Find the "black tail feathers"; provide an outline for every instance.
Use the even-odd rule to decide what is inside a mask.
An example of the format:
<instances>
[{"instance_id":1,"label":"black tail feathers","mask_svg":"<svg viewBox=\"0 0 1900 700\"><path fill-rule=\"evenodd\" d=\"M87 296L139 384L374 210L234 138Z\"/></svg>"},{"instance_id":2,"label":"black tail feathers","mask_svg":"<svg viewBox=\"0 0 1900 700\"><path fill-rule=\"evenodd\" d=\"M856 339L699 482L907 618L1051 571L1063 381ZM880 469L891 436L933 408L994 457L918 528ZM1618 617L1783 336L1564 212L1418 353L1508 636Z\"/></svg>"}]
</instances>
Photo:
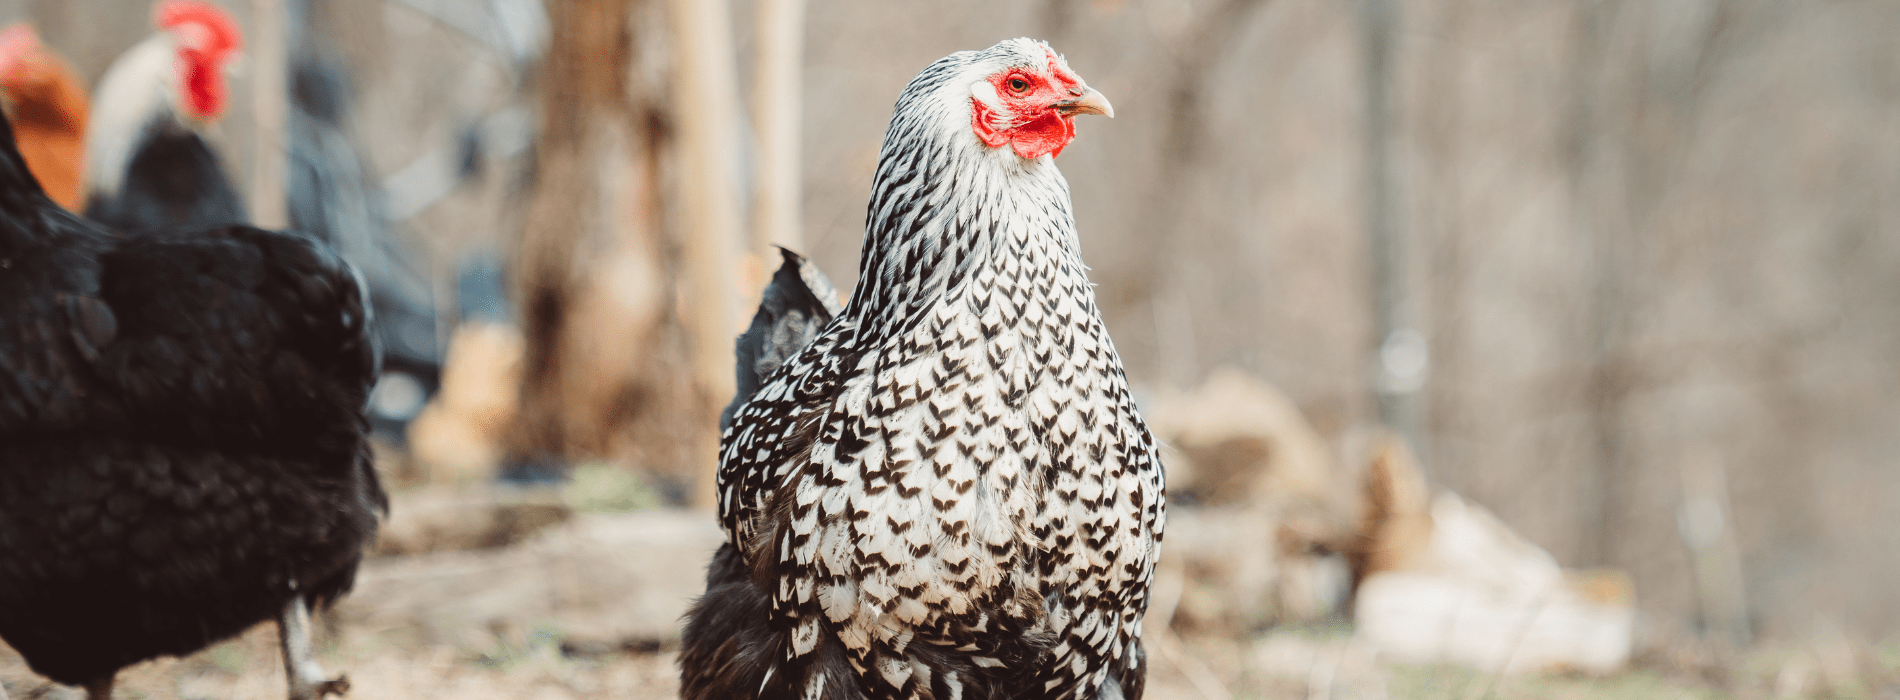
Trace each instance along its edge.
<instances>
[{"instance_id":1,"label":"black tail feathers","mask_svg":"<svg viewBox=\"0 0 1900 700\"><path fill-rule=\"evenodd\" d=\"M737 389L734 399L722 412L719 425L722 432L730 423L733 415L760 387L765 378L804 347L843 308L836 290L815 264L797 253L781 247L782 263L765 289L759 306L747 331L738 338L735 349Z\"/></svg>"}]
</instances>

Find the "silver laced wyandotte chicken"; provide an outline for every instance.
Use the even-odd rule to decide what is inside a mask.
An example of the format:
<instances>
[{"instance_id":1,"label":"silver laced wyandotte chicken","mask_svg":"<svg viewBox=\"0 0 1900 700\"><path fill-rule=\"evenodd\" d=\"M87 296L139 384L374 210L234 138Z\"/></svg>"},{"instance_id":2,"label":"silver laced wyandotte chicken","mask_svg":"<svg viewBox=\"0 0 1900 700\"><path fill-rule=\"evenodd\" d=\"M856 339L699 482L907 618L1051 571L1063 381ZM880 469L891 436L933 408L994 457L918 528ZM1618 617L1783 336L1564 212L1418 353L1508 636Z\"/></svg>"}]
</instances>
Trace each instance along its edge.
<instances>
[{"instance_id":1,"label":"silver laced wyandotte chicken","mask_svg":"<svg viewBox=\"0 0 1900 700\"><path fill-rule=\"evenodd\" d=\"M273 617L279 621L292 699L307 700L347 689L345 680L326 678L310 653L308 612L346 593L387 502L370 460L363 407L377 370L360 281L352 269L325 247L304 237L238 225L130 234L114 232L62 209L46 196L25 166L9 122L0 118L0 635L37 672L64 684L84 685L93 700L109 699L118 669L156 656L188 654Z\"/></svg>"},{"instance_id":2,"label":"silver laced wyandotte chicken","mask_svg":"<svg viewBox=\"0 0 1900 700\"><path fill-rule=\"evenodd\" d=\"M1140 629L1165 521L1162 469L1152 435L1138 415L1085 274L1068 188L1053 159L1074 137L1076 114L1112 115L1109 103L1043 42L1016 39L939 59L916 76L899 96L875 172L858 282L845 308L737 409L724 433L717 481L719 513L728 538L710 563L706 593L689 613L680 660L685 698L771 698L1096 699L1141 697L1146 670Z\"/></svg>"}]
</instances>

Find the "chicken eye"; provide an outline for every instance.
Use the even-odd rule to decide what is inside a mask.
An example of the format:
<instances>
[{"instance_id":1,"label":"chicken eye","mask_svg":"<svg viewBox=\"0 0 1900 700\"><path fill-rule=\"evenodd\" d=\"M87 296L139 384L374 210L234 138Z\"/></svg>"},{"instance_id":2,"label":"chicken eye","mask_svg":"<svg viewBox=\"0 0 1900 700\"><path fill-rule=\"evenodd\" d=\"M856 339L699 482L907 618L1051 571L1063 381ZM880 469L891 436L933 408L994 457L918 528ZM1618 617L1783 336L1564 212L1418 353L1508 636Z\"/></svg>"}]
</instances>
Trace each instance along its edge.
<instances>
[{"instance_id":1,"label":"chicken eye","mask_svg":"<svg viewBox=\"0 0 1900 700\"><path fill-rule=\"evenodd\" d=\"M1029 88L1027 81L1019 77L1012 77L1008 83L1009 87L1012 91L1020 93L1025 91Z\"/></svg>"}]
</instances>

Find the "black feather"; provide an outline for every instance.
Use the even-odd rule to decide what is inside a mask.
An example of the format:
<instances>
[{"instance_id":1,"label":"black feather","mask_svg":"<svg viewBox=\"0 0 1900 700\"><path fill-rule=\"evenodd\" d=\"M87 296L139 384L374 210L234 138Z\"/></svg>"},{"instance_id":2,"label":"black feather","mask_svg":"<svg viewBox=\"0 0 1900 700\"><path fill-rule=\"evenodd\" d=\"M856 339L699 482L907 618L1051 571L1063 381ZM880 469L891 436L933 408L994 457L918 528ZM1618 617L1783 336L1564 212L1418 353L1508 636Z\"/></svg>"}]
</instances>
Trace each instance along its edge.
<instances>
[{"instance_id":1,"label":"black feather","mask_svg":"<svg viewBox=\"0 0 1900 700\"><path fill-rule=\"evenodd\" d=\"M763 379L806 345L813 336L841 310L837 292L816 265L797 253L781 247L782 263L763 292L760 304L747 330L735 343L737 391L733 400L722 412L719 424L722 431L729 425L733 414L759 387Z\"/></svg>"},{"instance_id":2,"label":"black feather","mask_svg":"<svg viewBox=\"0 0 1900 700\"><path fill-rule=\"evenodd\" d=\"M708 569L706 594L697 601L687 616L688 622L682 633L681 664L684 670L681 697L692 698L751 697L757 695L766 679L763 673L785 654L781 648L783 633L758 624L769 616L771 597L749 580L749 572L737 548L727 542L716 552Z\"/></svg>"}]
</instances>

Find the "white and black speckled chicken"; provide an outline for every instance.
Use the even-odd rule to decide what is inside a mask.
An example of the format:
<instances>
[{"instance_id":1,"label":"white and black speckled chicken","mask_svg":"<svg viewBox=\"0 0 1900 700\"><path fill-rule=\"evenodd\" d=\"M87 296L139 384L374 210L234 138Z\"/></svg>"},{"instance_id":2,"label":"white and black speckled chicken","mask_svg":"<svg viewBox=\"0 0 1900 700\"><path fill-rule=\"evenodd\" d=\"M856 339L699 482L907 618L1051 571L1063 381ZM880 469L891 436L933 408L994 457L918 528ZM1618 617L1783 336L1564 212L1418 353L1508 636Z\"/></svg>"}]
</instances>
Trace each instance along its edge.
<instances>
[{"instance_id":1,"label":"white and black speckled chicken","mask_svg":"<svg viewBox=\"0 0 1900 700\"><path fill-rule=\"evenodd\" d=\"M847 306L737 410L723 434L717 489L720 515L729 540L712 559L706 594L690 612L681 658L685 698L955 698L1074 699L1139 698L1145 674L1140 628L1164 525L1163 475L1154 440L1137 413L1084 271L1067 185L1052 159L1073 137L1076 114L1111 114L1111 106L1043 42L1016 39L938 60L913 79L899 97L875 174L858 284Z\"/></svg>"}]
</instances>

